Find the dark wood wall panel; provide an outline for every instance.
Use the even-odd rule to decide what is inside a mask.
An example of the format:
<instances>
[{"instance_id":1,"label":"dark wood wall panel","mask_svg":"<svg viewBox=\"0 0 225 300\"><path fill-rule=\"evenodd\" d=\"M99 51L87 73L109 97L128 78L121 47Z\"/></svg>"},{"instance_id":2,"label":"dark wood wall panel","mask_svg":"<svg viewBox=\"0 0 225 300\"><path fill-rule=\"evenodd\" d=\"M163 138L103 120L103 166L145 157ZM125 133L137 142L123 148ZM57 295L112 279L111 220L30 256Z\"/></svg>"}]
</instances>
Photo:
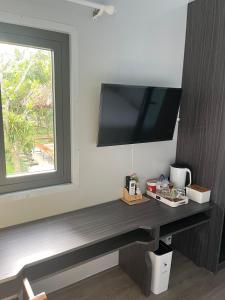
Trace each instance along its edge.
<instances>
[{"instance_id":1,"label":"dark wood wall panel","mask_svg":"<svg viewBox=\"0 0 225 300\"><path fill-rule=\"evenodd\" d=\"M206 265L207 257L207 253L206 248L207 250L208 234L208 227L210 227L205 224L204 225L188 230L177 235L173 236L173 245L175 249L181 250L181 251L184 255L192 258L193 262L197 265L201 267L205 267Z\"/></svg>"},{"instance_id":2,"label":"dark wood wall panel","mask_svg":"<svg viewBox=\"0 0 225 300\"><path fill-rule=\"evenodd\" d=\"M183 96L181 108L181 115L182 117L180 125L180 129L186 129L188 128L193 129L197 127L206 127L211 125L215 120L214 116L209 116L214 110L216 113L216 108L211 101L208 101L208 95L212 94L213 84L211 79L214 68L216 58L214 54L214 49L218 39L218 34L216 29L217 9L207 9L212 6L211 3L215 3L218 1L206 0L197 0L189 5L187 25L186 45L183 78ZM217 114L219 115L220 110L218 109Z\"/></svg>"},{"instance_id":3,"label":"dark wood wall panel","mask_svg":"<svg viewBox=\"0 0 225 300\"><path fill-rule=\"evenodd\" d=\"M189 5L188 14L186 44L183 77L183 93L180 114L181 118L178 135L178 141L176 162L186 164L192 169L194 182L212 189L211 199L215 204L215 208L213 212L207 236L201 232L193 234L186 234L186 236L178 236L175 241L177 247L194 259L200 255L204 256L207 250L207 257L201 263L211 270L216 272L218 265L222 230L224 217L225 197L225 185L224 181L225 175L225 0L197 0ZM196 252L191 248L194 240L196 244ZM205 245L201 237L205 235ZM198 253L201 248L202 253Z\"/></svg>"}]
</instances>

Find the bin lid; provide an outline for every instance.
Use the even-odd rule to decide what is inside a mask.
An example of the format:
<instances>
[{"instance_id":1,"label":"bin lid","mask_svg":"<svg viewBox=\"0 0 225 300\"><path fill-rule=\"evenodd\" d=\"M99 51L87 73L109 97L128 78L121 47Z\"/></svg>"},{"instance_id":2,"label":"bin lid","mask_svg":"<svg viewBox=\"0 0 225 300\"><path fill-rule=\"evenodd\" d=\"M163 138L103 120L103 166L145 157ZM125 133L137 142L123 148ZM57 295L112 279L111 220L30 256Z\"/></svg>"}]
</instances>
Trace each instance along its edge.
<instances>
[{"instance_id":1,"label":"bin lid","mask_svg":"<svg viewBox=\"0 0 225 300\"><path fill-rule=\"evenodd\" d=\"M155 255L160 256L168 253L173 251L173 249L169 246L163 242L161 241L159 241L159 247L154 253Z\"/></svg>"}]
</instances>

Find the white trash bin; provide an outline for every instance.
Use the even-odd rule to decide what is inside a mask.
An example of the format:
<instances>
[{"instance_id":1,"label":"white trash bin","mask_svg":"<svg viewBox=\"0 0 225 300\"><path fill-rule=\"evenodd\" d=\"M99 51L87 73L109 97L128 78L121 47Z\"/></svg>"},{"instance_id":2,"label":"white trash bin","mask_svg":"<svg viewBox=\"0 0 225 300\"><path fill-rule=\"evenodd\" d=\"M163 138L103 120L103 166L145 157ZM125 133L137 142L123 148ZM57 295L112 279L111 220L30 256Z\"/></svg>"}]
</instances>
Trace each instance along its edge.
<instances>
[{"instance_id":1,"label":"white trash bin","mask_svg":"<svg viewBox=\"0 0 225 300\"><path fill-rule=\"evenodd\" d=\"M172 248L165 244L164 242L160 241L159 244L159 249L154 252L150 252L150 256L152 264L152 270L151 287L151 291L155 294L159 294L167 290L168 290L169 281L172 257L172 252L173 254Z\"/></svg>"}]
</instances>

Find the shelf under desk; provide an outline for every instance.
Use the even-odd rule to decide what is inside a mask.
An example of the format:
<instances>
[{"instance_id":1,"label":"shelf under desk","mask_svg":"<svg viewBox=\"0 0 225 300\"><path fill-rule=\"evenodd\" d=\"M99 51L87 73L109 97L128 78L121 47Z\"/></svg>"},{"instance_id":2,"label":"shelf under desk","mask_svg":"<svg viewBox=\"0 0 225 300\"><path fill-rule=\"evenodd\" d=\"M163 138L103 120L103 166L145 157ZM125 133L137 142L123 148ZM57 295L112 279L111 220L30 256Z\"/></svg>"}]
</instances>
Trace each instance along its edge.
<instances>
[{"instance_id":1,"label":"shelf under desk","mask_svg":"<svg viewBox=\"0 0 225 300\"><path fill-rule=\"evenodd\" d=\"M192 216L187 217L180 220L178 220L162 226L160 228L160 237L164 237L169 235L173 235L192 228L205 223L208 223L210 219L208 214L203 212L204 213L199 213Z\"/></svg>"},{"instance_id":2,"label":"shelf under desk","mask_svg":"<svg viewBox=\"0 0 225 300\"><path fill-rule=\"evenodd\" d=\"M27 277L32 280L40 279L44 276L49 276L57 272L62 271L77 264L110 252L119 249L123 252L123 248L136 247L139 257L143 257L143 266L146 262L145 252L155 250L158 245L160 228L161 226L161 233L170 230L174 231L174 226L180 230L182 226L188 229L187 222L182 223L182 219L192 218L197 220L191 224L194 226L203 221L201 215L211 210L212 206L208 203L202 205L192 202L187 205L181 206L177 208L172 208L161 203L153 199L148 202L133 206L129 206L119 200L106 203L64 214L0 230L0 297L8 297L15 294L19 291L23 278Z\"/></svg>"}]
</instances>

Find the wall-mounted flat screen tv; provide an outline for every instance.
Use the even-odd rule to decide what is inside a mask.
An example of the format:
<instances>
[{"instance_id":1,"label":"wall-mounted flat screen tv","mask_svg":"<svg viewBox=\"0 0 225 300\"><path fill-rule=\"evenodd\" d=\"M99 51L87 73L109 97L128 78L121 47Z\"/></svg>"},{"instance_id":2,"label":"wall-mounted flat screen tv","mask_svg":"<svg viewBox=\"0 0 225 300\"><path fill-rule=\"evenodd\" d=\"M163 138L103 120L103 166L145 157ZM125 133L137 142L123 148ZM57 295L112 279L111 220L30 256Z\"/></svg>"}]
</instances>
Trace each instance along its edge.
<instances>
[{"instance_id":1,"label":"wall-mounted flat screen tv","mask_svg":"<svg viewBox=\"0 0 225 300\"><path fill-rule=\"evenodd\" d=\"M181 88L171 88L144 86L132 86L113 84L102 84L101 92L98 139L97 147L127 144L143 143L159 141L164 141L173 139L173 136L177 118L182 90Z\"/></svg>"}]
</instances>

